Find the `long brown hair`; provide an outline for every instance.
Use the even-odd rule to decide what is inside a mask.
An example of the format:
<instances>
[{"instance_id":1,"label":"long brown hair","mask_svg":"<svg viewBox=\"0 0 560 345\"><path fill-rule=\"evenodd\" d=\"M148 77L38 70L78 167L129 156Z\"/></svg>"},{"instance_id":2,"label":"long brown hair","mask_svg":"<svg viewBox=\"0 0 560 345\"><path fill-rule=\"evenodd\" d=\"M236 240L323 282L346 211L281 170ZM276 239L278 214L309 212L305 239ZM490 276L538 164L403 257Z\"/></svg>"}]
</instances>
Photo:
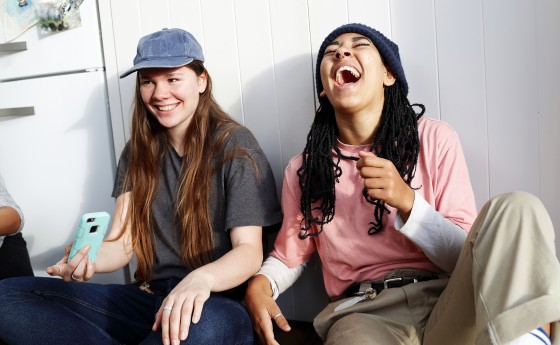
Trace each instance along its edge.
<instances>
[{"instance_id":1,"label":"long brown hair","mask_svg":"<svg viewBox=\"0 0 560 345\"><path fill-rule=\"evenodd\" d=\"M214 244L211 218L209 211L209 200L212 173L227 160L232 158L231 154L222 158L216 167L214 158L222 154L221 148L232 130L240 125L221 109L212 94L212 82L202 62L196 60L187 65L198 76L207 73L207 87L200 97L197 108L184 136L184 152L177 197L176 216L181 229L181 259L188 268L193 269L211 262ZM138 260L136 276L138 280L149 281L153 270L154 258L153 229L154 225L152 206L157 190L159 174L169 143L167 131L149 112L141 99L139 79L137 75L136 90L132 122L132 131L129 147L129 162L125 180L125 186L130 186L130 200L122 231L130 226L133 249ZM240 152L233 152L234 157Z\"/></svg>"}]
</instances>

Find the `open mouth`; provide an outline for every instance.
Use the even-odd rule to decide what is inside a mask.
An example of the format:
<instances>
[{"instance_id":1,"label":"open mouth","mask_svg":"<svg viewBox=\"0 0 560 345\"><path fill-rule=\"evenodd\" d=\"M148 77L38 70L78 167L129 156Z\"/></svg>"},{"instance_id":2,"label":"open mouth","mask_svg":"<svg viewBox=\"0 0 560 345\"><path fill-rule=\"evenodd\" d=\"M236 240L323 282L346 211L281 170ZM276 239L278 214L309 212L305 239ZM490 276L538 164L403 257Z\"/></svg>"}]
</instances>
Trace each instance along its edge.
<instances>
[{"instance_id":1,"label":"open mouth","mask_svg":"<svg viewBox=\"0 0 560 345\"><path fill-rule=\"evenodd\" d=\"M336 72L336 81L339 85L343 85L357 82L361 77L361 75L354 67L348 66L341 66Z\"/></svg>"}]
</instances>

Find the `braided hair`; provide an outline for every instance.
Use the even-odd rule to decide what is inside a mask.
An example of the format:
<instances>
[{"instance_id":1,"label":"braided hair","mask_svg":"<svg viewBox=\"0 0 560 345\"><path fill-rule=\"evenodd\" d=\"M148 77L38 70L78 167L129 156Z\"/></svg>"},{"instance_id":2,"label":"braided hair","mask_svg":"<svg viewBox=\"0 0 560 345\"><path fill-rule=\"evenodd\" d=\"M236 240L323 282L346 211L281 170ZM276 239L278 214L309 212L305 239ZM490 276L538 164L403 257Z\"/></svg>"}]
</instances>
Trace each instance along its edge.
<instances>
[{"instance_id":1,"label":"braided hair","mask_svg":"<svg viewBox=\"0 0 560 345\"><path fill-rule=\"evenodd\" d=\"M300 223L300 238L304 239L311 236L317 236L323 231L323 225L331 221L335 214L335 203L336 199L335 186L342 174L339 164L341 159L349 159L358 160L358 157L349 157L342 154L337 144L338 128L336 124L334 108L326 97L320 97L321 102L308 135L306 145L302 155L302 165L297 171L301 193L300 207L303 217ZM400 175L409 186L414 176L420 148L418 133L418 120L424 114L425 108L422 104L410 104L402 87L398 82L390 86L384 88L384 95L385 99L379 126L370 150L377 156L392 161ZM383 215L390 212L387 208L384 201L371 198L364 187L363 195L367 201L375 206L373 220L367 234L373 235L381 231L383 227ZM318 224L319 230L314 232L310 231L313 224ZM320 217L313 217L314 210L320 210ZM416 106L421 109L418 113L412 108ZM333 159L333 149L336 155Z\"/></svg>"}]
</instances>

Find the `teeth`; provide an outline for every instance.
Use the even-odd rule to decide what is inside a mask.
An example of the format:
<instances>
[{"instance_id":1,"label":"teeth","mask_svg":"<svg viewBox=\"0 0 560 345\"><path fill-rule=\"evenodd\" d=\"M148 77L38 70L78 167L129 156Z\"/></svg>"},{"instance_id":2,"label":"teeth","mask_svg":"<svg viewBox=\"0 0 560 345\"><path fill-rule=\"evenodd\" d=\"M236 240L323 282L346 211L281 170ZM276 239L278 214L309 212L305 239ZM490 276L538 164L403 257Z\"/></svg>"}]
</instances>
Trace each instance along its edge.
<instances>
[{"instance_id":1,"label":"teeth","mask_svg":"<svg viewBox=\"0 0 560 345\"><path fill-rule=\"evenodd\" d=\"M157 106L157 108L161 111L168 111L172 110L178 105L174 104L171 104L173 105L169 105Z\"/></svg>"},{"instance_id":2,"label":"teeth","mask_svg":"<svg viewBox=\"0 0 560 345\"><path fill-rule=\"evenodd\" d=\"M336 73L336 82L339 84L343 84L342 72L344 71L348 71L357 79L359 79L361 75L360 74L354 67L348 66L343 66L339 68Z\"/></svg>"}]
</instances>

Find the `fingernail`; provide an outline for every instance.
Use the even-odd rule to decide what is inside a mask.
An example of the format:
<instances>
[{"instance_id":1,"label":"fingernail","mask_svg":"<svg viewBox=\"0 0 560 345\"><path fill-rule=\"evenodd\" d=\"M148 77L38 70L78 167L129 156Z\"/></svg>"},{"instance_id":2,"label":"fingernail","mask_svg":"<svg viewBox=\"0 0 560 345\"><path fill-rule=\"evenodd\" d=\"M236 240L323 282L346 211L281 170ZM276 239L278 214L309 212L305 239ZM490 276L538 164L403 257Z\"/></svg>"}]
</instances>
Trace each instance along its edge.
<instances>
[{"instance_id":1,"label":"fingernail","mask_svg":"<svg viewBox=\"0 0 560 345\"><path fill-rule=\"evenodd\" d=\"M188 333L184 331L182 331L180 335L180 339L183 340L184 340L188 337L187 336Z\"/></svg>"},{"instance_id":2,"label":"fingernail","mask_svg":"<svg viewBox=\"0 0 560 345\"><path fill-rule=\"evenodd\" d=\"M174 339L172 343L174 344L172 345L180 345L180 344L179 340L175 339Z\"/></svg>"}]
</instances>

